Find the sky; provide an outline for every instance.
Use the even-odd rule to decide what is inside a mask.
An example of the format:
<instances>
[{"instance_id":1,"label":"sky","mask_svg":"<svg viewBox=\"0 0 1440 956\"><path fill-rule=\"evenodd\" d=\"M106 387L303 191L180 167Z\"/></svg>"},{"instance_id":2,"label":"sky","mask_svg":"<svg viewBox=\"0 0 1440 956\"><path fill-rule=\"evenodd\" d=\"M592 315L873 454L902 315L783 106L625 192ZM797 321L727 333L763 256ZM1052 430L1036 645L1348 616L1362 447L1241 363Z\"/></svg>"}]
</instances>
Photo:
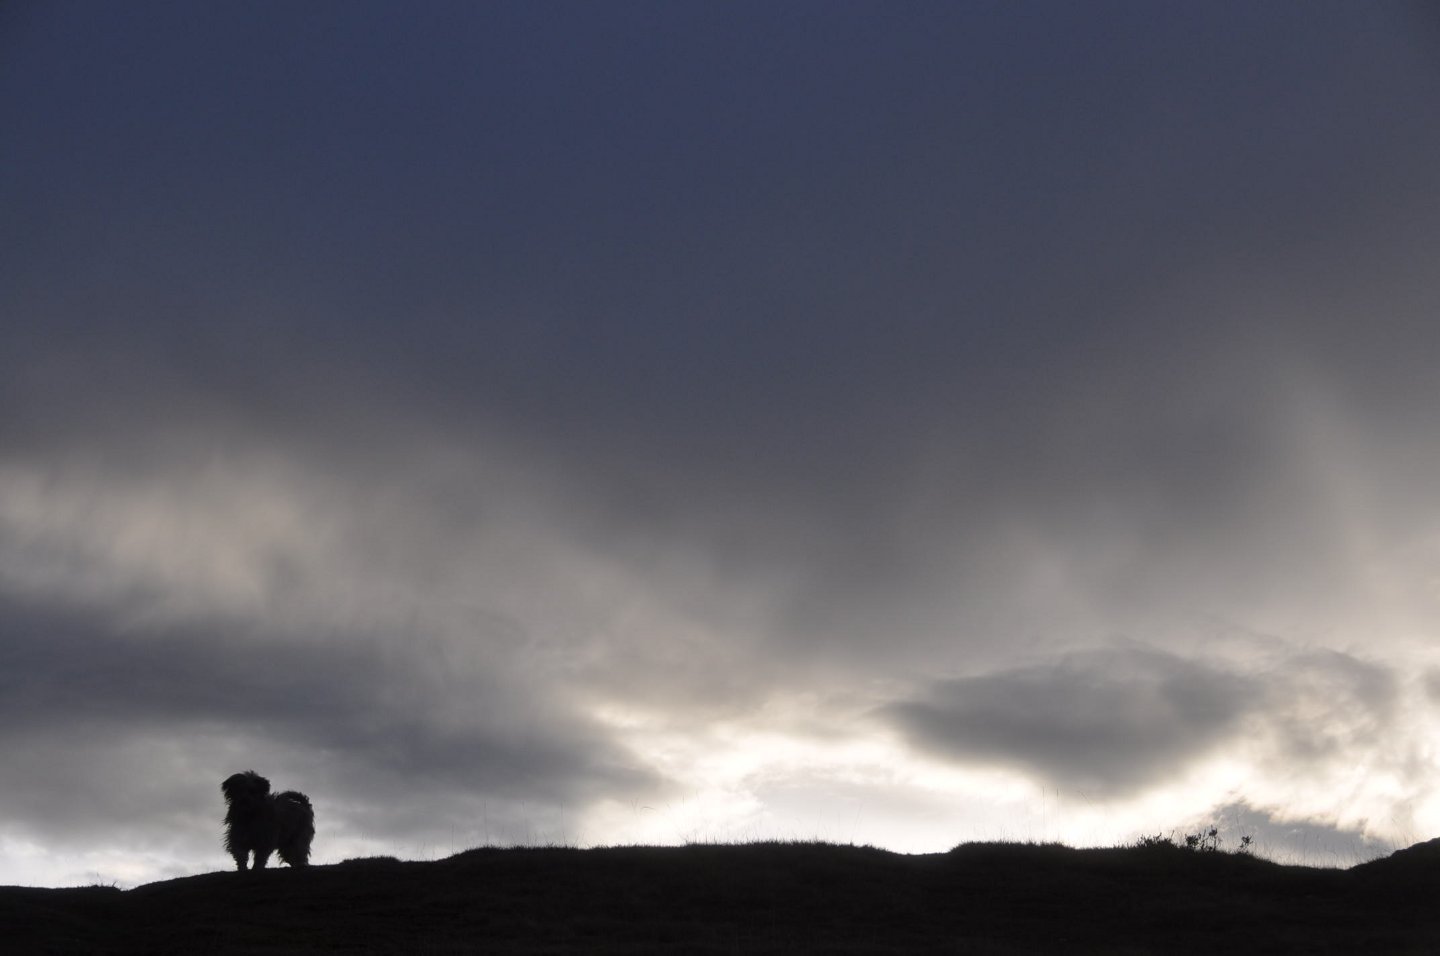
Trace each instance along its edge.
<instances>
[{"instance_id":1,"label":"sky","mask_svg":"<svg viewBox=\"0 0 1440 956\"><path fill-rule=\"evenodd\" d=\"M883 2L17 2L0 7L0 884L127 885L232 867L221 845L222 779L250 767L315 804L315 863L379 854L433 860L480 844L612 845L811 838L931 853L974 839L1110 845L1215 823L1276 860L1344 866L1440 834L1440 515L1434 496L1440 465L1440 17L1425 3Z\"/></svg>"}]
</instances>

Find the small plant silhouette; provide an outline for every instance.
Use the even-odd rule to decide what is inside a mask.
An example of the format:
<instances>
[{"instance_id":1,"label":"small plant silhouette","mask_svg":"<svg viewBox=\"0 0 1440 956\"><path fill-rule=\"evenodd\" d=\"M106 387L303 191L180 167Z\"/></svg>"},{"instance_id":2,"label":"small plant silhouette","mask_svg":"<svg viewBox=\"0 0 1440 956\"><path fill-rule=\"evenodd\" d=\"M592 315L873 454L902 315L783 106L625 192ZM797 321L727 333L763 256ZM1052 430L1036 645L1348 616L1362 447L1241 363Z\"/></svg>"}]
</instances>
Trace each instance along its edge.
<instances>
[{"instance_id":1,"label":"small plant silhouette","mask_svg":"<svg viewBox=\"0 0 1440 956\"><path fill-rule=\"evenodd\" d=\"M1182 849L1197 853L1220 853L1223 839L1219 834L1218 827L1213 826L1195 833L1185 834L1182 845L1169 835L1158 834L1141 836L1134 845L1138 848L1153 849ZM1233 852L1237 854L1251 855L1254 849L1252 836L1246 835L1240 838L1239 845Z\"/></svg>"},{"instance_id":2,"label":"small plant silhouette","mask_svg":"<svg viewBox=\"0 0 1440 956\"><path fill-rule=\"evenodd\" d=\"M1218 852L1222 841L1218 834L1218 828L1212 827L1207 830L1185 836L1185 846L1192 851L1208 853Z\"/></svg>"}]
</instances>

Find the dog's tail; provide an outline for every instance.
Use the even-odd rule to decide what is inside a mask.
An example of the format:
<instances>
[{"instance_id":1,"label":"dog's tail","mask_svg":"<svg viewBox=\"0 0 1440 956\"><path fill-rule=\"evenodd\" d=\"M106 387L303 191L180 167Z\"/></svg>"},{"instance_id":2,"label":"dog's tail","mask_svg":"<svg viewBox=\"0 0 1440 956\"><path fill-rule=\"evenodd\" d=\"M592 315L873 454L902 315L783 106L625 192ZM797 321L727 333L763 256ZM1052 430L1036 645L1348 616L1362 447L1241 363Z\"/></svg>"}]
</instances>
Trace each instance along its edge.
<instances>
[{"instance_id":1,"label":"dog's tail","mask_svg":"<svg viewBox=\"0 0 1440 956\"><path fill-rule=\"evenodd\" d=\"M285 791L274 796L278 826L277 852L281 860L293 867L307 866L314 833L314 815L312 806L307 796L297 791Z\"/></svg>"}]
</instances>

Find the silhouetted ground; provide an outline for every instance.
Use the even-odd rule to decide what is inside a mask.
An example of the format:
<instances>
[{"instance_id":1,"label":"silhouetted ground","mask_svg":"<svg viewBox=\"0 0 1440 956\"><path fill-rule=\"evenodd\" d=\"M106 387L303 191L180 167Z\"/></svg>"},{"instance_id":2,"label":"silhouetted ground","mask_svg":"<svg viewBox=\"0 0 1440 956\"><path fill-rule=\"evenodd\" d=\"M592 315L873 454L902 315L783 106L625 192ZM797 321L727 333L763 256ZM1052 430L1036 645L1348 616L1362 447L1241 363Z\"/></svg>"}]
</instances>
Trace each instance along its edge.
<instances>
[{"instance_id":1,"label":"silhouetted ground","mask_svg":"<svg viewBox=\"0 0 1440 956\"><path fill-rule=\"evenodd\" d=\"M442 861L407 863L384 859L254 873L224 872L145 885L132 890L0 888L0 949L7 953L226 954L297 953L883 953L940 952L980 954L1085 953L1440 953L1440 840L1347 871L1285 866L1245 856L1164 847L1078 850L1056 845L968 844L944 854L909 856L852 846L770 843L662 848L563 849L555 848L475 849Z\"/></svg>"}]
</instances>

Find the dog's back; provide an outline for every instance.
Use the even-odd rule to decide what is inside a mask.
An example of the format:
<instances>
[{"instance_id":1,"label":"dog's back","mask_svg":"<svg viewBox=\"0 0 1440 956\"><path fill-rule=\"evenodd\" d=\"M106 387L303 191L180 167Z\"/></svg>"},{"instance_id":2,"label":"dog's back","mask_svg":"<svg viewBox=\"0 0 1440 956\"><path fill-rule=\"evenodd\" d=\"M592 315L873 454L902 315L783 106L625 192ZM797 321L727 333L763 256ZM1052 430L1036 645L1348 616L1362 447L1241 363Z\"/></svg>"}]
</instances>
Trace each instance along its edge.
<instances>
[{"instance_id":1,"label":"dog's back","mask_svg":"<svg viewBox=\"0 0 1440 956\"><path fill-rule=\"evenodd\" d=\"M276 849L281 860L293 867L307 865L314 832L314 819L313 808L306 794L295 791L286 791L278 794L273 798L278 830Z\"/></svg>"}]
</instances>

